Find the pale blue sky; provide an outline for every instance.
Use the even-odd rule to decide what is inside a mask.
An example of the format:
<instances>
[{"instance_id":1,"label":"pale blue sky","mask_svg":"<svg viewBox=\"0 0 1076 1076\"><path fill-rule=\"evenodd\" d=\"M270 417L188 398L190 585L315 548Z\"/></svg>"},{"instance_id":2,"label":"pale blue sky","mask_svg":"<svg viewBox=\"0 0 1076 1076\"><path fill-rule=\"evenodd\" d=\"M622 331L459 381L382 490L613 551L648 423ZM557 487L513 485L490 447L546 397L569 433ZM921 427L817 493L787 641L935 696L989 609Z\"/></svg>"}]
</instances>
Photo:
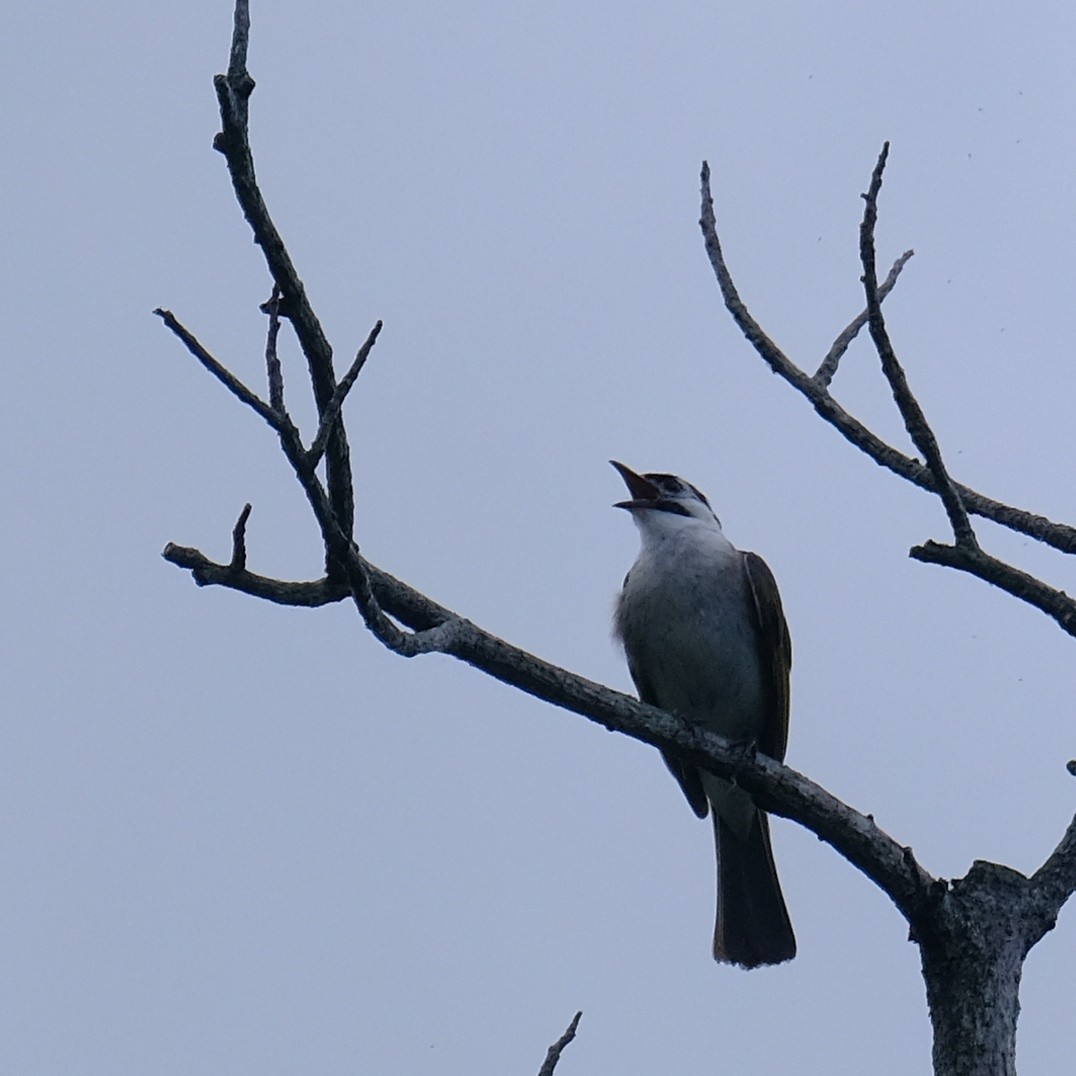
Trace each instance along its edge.
<instances>
[{"instance_id":1,"label":"pale blue sky","mask_svg":"<svg viewBox=\"0 0 1076 1076\"><path fill-rule=\"evenodd\" d=\"M10 10L0 66L5 314L3 381L4 715L0 727L0 1071L27 1073L530 1073L578 1008L584 1022L558 1073L899 1073L928 1071L930 1040L917 954L889 902L829 849L789 822L775 822L774 844L801 951L793 965L746 975L709 959L714 883L710 828L693 817L655 752L504 688L441 656L407 662L381 651L348 608L289 611L193 583L158 555L171 540L226 558L231 524L249 499L251 568L289 578L315 577L322 562L314 525L269 431L198 369L150 313L166 305L243 377L260 386L267 278L211 141L218 122L210 77L227 64L230 3L60 3ZM958 877L979 857L1032 871L1052 849L1072 814L1074 643L1043 617L975 581L907 560L910 545L946 535L942 509L857 455L751 353L724 313L697 233L699 161L709 158L725 252L747 303L788 352L812 369L861 303L856 247L861 197L882 140L893 140L878 233L882 261L917 250L888 306L892 334L957 476L993 495L1074 521L1071 178L1075 167L1071 5L873 4L254 3L252 133L262 188L342 361L381 317L387 326L347 412L357 474L359 539L374 561L514 643L626 691L630 681L608 634L612 601L637 544L609 458L685 475L708 493L732 540L765 556L781 586L795 647L790 762L911 845L931 872ZM1071 909L1027 961L1018 1045L1021 1076L1058 1073L1071 1057L1075 921ZM886 435L902 436L875 360L860 346L844 361L837 397ZM1073 565L984 526L984 542L1072 591ZM288 342L288 402L308 421L301 366Z\"/></svg>"}]
</instances>

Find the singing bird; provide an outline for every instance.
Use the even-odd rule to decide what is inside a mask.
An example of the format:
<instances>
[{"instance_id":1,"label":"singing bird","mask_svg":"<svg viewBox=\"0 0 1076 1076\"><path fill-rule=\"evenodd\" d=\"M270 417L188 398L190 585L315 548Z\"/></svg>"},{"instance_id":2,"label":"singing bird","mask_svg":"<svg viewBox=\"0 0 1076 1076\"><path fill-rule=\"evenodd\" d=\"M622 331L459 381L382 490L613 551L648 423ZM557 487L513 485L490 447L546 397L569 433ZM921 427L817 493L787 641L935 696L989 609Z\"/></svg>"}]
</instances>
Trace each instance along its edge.
<instances>
[{"instance_id":1,"label":"singing bird","mask_svg":"<svg viewBox=\"0 0 1076 1076\"><path fill-rule=\"evenodd\" d=\"M774 577L760 556L736 549L726 537L706 497L694 485L672 474L638 474L619 462L611 461L626 483L631 497L615 506L629 511L641 534L641 550L625 581L615 609L614 632L623 644L631 674L641 700L674 713L727 739L749 743L779 762L784 758L788 731L791 643ZM743 790L667 753L663 755L698 817L712 815L717 857L717 908L713 952L716 960L751 968L784 962L795 956L796 942L778 880L770 842L768 817Z\"/></svg>"}]
</instances>

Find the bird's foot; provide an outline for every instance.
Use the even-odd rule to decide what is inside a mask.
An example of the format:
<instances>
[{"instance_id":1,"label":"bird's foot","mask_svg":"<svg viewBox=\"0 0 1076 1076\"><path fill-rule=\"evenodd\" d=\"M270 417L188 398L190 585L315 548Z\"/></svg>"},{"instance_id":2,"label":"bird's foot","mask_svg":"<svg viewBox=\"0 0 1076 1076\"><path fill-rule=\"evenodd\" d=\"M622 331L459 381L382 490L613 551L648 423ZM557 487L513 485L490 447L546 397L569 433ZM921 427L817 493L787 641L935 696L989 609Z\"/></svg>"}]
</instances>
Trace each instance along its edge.
<instances>
[{"instance_id":1,"label":"bird's foot","mask_svg":"<svg viewBox=\"0 0 1076 1076\"><path fill-rule=\"evenodd\" d=\"M732 741L732 748L738 755L733 771L729 779L731 783L736 784L739 771L747 761L753 762L758 754L758 740L752 737L740 740Z\"/></svg>"}]
</instances>

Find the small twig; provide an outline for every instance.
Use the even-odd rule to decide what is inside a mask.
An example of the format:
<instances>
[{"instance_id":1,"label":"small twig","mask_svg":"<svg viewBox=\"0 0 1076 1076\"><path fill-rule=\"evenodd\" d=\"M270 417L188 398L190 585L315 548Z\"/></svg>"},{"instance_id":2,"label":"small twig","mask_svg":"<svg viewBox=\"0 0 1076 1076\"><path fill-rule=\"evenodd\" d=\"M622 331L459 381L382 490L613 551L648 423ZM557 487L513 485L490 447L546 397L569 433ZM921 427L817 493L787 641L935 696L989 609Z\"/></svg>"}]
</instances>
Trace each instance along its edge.
<instances>
[{"instance_id":1,"label":"small twig","mask_svg":"<svg viewBox=\"0 0 1076 1076\"><path fill-rule=\"evenodd\" d=\"M337 385L332 396L321 415L319 428L307 454L310 467L316 467L323 454L344 402L362 369L383 327L382 321L378 320L358 352L354 361L342 380Z\"/></svg>"},{"instance_id":2,"label":"small twig","mask_svg":"<svg viewBox=\"0 0 1076 1076\"><path fill-rule=\"evenodd\" d=\"M282 369L278 353L278 338L280 325L279 312L280 291L278 285L274 284L270 300L266 305L269 321L265 353L270 406L279 413L284 412L283 381Z\"/></svg>"},{"instance_id":3,"label":"small twig","mask_svg":"<svg viewBox=\"0 0 1076 1076\"><path fill-rule=\"evenodd\" d=\"M812 379L824 388L830 385L837 371L839 363L848 348L869 319L869 311L865 308L838 336ZM879 301L884 300L892 290L906 262L914 255L914 251L909 249L896 259L885 280L878 290Z\"/></svg>"},{"instance_id":4,"label":"small twig","mask_svg":"<svg viewBox=\"0 0 1076 1076\"><path fill-rule=\"evenodd\" d=\"M199 550L169 542L162 552L162 557L171 564L191 572L193 580L199 587L219 585L238 592L284 606L304 608L316 608L341 601L349 597L349 589L341 581L324 578L313 581L292 581L278 580L244 570L235 570L231 564L219 564L210 560Z\"/></svg>"},{"instance_id":5,"label":"small twig","mask_svg":"<svg viewBox=\"0 0 1076 1076\"><path fill-rule=\"evenodd\" d=\"M939 445L922 409L911 391L904 371L896 357L883 317L877 279L874 235L877 218L877 203L889 150L889 142L885 142L873 172L868 192L863 195L866 204L860 230L860 250L870 332L880 359L883 372L886 377L908 433L934 477L936 490L944 505L958 546L971 549L977 548L978 544L964 504L944 464Z\"/></svg>"},{"instance_id":6,"label":"small twig","mask_svg":"<svg viewBox=\"0 0 1076 1076\"><path fill-rule=\"evenodd\" d=\"M231 44L229 64L229 77L240 77L246 73L246 62L250 25L248 0L236 0L233 21L233 34Z\"/></svg>"},{"instance_id":7,"label":"small twig","mask_svg":"<svg viewBox=\"0 0 1076 1076\"><path fill-rule=\"evenodd\" d=\"M246 525L252 509L251 503L247 503L241 512L233 529L233 535L232 556L229 565L229 570L233 572L244 572L246 568L247 553L246 548Z\"/></svg>"},{"instance_id":8,"label":"small twig","mask_svg":"<svg viewBox=\"0 0 1076 1076\"><path fill-rule=\"evenodd\" d=\"M576 1013L563 1035L548 1049L546 1058L537 1076L552 1076L563 1051L574 1038L582 1015L581 1011Z\"/></svg>"},{"instance_id":9,"label":"small twig","mask_svg":"<svg viewBox=\"0 0 1076 1076\"><path fill-rule=\"evenodd\" d=\"M207 351L203 345L180 323L170 311L158 307L154 312L181 341L192 355L235 396L261 416L273 429L280 431L284 417L261 399Z\"/></svg>"}]
</instances>

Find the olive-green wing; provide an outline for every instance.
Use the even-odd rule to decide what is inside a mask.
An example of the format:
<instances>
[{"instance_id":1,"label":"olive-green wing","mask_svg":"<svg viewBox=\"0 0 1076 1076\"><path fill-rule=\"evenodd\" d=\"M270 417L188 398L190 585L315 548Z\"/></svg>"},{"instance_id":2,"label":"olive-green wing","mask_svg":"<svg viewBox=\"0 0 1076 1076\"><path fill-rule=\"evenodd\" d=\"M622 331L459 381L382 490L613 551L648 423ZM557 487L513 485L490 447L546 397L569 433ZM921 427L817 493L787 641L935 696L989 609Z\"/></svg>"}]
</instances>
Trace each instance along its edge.
<instances>
[{"instance_id":1,"label":"olive-green wing","mask_svg":"<svg viewBox=\"0 0 1076 1076\"><path fill-rule=\"evenodd\" d=\"M791 642L776 582L766 563L755 553L745 551L742 555L745 573L753 599L756 616L759 660L768 697L767 704L768 712L765 729L759 739L759 747L766 755L783 762L788 738L790 694Z\"/></svg>"}]
</instances>

